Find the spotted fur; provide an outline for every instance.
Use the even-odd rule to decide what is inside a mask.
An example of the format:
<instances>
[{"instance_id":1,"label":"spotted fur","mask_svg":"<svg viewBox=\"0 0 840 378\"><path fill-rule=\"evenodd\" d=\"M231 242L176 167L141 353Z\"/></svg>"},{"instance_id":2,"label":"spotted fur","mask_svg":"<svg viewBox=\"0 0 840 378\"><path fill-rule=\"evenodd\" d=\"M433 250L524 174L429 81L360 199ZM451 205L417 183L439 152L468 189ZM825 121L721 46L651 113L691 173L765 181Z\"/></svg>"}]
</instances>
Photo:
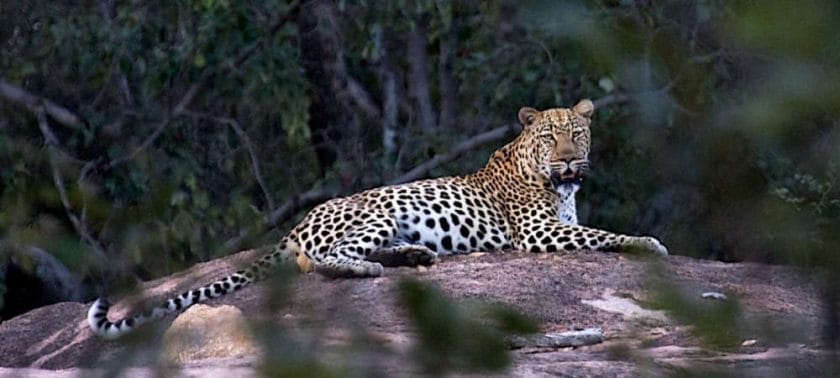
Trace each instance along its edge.
<instances>
[{"instance_id":1,"label":"spotted fur","mask_svg":"<svg viewBox=\"0 0 840 378\"><path fill-rule=\"evenodd\" d=\"M665 248L656 238L628 236L576 225L577 219L574 209L574 195L589 167L590 119L594 109L591 101L583 100L571 109L561 108L538 111L532 108L522 108L518 115L524 129L517 138L495 152L484 168L470 175L440 178L372 189L343 198L333 199L316 207L268 253L246 269L202 287L181 294L147 313L112 323L107 318L108 304L100 298L91 307L88 314L89 324L96 334L106 338L116 338L144 323L158 319L202 301L235 291L261 278L278 263L297 264L302 271L315 271L330 277L374 277L383 274L383 266L426 265L434 263L440 255L512 249L534 252L552 252L587 249L601 251L638 247L663 255L668 254Z\"/></svg>"}]
</instances>

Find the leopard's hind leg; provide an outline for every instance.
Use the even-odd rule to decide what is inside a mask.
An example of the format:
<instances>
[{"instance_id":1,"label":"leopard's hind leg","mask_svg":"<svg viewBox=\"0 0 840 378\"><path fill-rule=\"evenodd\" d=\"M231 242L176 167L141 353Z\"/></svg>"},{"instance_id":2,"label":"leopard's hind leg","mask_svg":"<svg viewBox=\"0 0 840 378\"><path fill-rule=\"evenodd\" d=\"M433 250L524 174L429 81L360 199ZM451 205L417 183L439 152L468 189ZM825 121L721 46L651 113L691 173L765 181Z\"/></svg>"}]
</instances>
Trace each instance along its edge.
<instances>
[{"instance_id":1,"label":"leopard's hind leg","mask_svg":"<svg viewBox=\"0 0 840 378\"><path fill-rule=\"evenodd\" d=\"M392 244L396 233L396 223L388 214L374 213L369 215L363 224L354 226L347 230L341 238L332 244L326 254L318 258L315 265L315 271L329 277L374 277L382 275L384 269L381 263L373 261L367 261L367 257L373 253Z\"/></svg>"}]
</instances>

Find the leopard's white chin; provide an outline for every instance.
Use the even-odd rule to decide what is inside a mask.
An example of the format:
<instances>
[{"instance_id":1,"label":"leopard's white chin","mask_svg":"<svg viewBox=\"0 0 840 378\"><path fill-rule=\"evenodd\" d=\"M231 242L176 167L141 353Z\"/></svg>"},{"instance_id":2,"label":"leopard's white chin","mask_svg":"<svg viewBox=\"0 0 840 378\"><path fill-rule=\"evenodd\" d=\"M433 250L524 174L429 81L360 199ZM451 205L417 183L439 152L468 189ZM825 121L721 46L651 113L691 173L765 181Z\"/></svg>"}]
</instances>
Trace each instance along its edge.
<instances>
[{"instance_id":1,"label":"leopard's white chin","mask_svg":"<svg viewBox=\"0 0 840 378\"><path fill-rule=\"evenodd\" d=\"M581 185L577 182L566 182L559 185L554 186L555 190L561 198L567 198L571 196L574 196L576 192L580 190Z\"/></svg>"}]
</instances>

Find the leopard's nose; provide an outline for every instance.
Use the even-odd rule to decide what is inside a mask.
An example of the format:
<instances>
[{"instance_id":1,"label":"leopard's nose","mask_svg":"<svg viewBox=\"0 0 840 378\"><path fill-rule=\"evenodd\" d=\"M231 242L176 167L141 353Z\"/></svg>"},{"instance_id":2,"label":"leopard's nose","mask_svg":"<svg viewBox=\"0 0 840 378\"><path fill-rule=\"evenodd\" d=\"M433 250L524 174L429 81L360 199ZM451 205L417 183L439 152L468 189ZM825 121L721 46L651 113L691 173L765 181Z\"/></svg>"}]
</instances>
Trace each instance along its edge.
<instances>
[{"instance_id":1,"label":"leopard's nose","mask_svg":"<svg viewBox=\"0 0 840 378\"><path fill-rule=\"evenodd\" d=\"M570 165L566 165L568 166L561 172L561 179L570 179L575 177L575 172L571 169Z\"/></svg>"}]
</instances>

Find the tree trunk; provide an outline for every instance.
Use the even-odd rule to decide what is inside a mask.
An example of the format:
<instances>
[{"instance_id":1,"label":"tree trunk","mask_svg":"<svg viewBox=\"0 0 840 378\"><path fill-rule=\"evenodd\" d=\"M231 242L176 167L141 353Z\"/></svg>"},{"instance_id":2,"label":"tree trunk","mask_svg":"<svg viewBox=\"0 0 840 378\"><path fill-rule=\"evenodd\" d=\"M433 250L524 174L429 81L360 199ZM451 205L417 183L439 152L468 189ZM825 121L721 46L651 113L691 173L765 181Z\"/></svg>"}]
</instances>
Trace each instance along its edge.
<instances>
[{"instance_id":1,"label":"tree trunk","mask_svg":"<svg viewBox=\"0 0 840 378\"><path fill-rule=\"evenodd\" d=\"M114 65L113 77L120 91L122 103L125 106L134 106L134 97L131 92L127 76L125 74L118 63ZM116 16L115 4L114 0L100 0L98 3L101 14L107 25L112 26L113 20Z\"/></svg>"},{"instance_id":2,"label":"tree trunk","mask_svg":"<svg viewBox=\"0 0 840 378\"><path fill-rule=\"evenodd\" d=\"M430 130L434 128L436 124L434 112L431 100L428 75L428 58L426 32L427 16L421 16L416 19L415 26L408 34L407 56L410 69L410 87L411 95L416 103L418 115L417 116L419 127L424 130Z\"/></svg>"},{"instance_id":3,"label":"tree trunk","mask_svg":"<svg viewBox=\"0 0 840 378\"><path fill-rule=\"evenodd\" d=\"M374 39L377 56L378 75L381 84L382 98L382 115L381 119L382 129L382 143L385 156L391 161L395 158L397 151L397 133L398 103L397 80L385 43L383 30L379 29L375 34Z\"/></svg>"},{"instance_id":4,"label":"tree trunk","mask_svg":"<svg viewBox=\"0 0 840 378\"><path fill-rule=\"evenodd\" d=\"M455 53L455 39L451 23L445 29L440 38L438 74L440 95L440 118L439 127L446 129L452 128L455 124L457 111L457 84L454 77L453 68Z\"/></svg>"},{"instance_id":5,"label":"tree trunk","mask_svg":"<svg viewBox=\"0 0 840 378\"><path fill-rule=\"evenodd\" d=\"M355 149L358 131L357 123L349 106L340 94L344 93L347 85L346 67L344 59L343 47L339 38L334 11L329 1L313 0L301 5L297 20L300 31L300 47L303 67L308 81L312 84L310 96L309 125L319 166L321 173L327 170L338 160L351 160L346 154Z\"/></svg>"}]
</instances>

